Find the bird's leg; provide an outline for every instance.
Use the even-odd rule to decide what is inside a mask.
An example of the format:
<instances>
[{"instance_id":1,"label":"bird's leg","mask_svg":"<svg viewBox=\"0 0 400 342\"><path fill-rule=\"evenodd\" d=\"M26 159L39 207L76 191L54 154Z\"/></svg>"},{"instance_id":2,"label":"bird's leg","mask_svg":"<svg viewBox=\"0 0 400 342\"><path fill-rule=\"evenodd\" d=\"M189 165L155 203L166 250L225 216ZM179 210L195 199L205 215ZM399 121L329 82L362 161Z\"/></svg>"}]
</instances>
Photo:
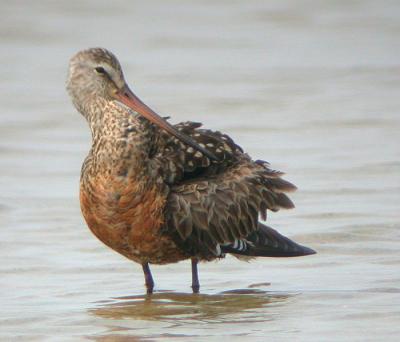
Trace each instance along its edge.
<instances>
[{"instance_id":1,"label":"bird's leg","mask_svg":"<svg viewBox=\"0 0 400 342\"><path fill-rule=\"evenodd\" d=\"M191 259L192 277L192 286L193 293L199 293L200 285L198 275L198 267L197 269L198 260L197 258L193 258Z\"/></svg>"},{"instance_id":2,"label":"bird's leg","mask_svg":"<svg viewBox=\"0 0 400 342\"><path fill-rule=\"evenodd\" d=\"M147 262L143 264L142 265L142 266L145 278L145 283L147 290L147 294L151 294L153 293L154 283L150 268L148 263Z\"/></svg>"}]
</instances>

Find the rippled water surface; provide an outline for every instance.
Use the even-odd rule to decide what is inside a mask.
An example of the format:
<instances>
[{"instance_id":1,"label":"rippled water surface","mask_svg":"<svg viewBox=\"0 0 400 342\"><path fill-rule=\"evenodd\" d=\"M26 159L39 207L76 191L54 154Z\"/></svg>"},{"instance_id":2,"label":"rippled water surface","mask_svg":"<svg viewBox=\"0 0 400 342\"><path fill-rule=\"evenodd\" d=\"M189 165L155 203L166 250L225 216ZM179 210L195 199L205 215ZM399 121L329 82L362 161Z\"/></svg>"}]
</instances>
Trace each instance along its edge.
<instances>
[{"instance_id":1,"label":"rippled water surface","mask_svg":"<svg viewBox=\"0 0 400 342\"><path fill-rule=\"evenodd\" d=\"M400 333L400 161L400 39L400 4L396 1L286 1L141 1L1 2L0 41L0 190L0 340L34 340L157 341L163 340L208 341L226 337L233 341L341 340L362 341L397 340ZM176 122L184 120L203 121L207 127L226 131L254 157L268 160L300 188L293 198L298 208L269 215L270 224L286 235L317 250L318 255L292 259L259 259L248 264L229 257L223 261L200 265L201 295L190 294L190 263L186 262L153 268L157 291L153 297L145 297L141 268L105 247L91 235L81 217L78 200L79 169L90 145L88 126L72 107L63 87L68 60L78 49L99 45L109 48L119 56L131 86L147 103Z\"/></svg>"}]
</instances>

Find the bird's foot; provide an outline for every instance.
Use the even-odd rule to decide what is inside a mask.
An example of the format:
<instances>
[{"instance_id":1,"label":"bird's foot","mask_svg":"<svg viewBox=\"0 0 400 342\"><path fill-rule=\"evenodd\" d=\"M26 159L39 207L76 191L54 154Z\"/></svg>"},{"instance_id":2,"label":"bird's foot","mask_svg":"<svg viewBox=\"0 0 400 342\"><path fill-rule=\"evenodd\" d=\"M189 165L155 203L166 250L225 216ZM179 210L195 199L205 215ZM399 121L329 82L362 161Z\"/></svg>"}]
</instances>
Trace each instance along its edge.
<instances>
[{"instance_id":1,"label":"bird's foot","mask_svg":"<svg viewBox=\"0 0 400 342\"><path fill-rule=\"evenodd\" d=\"M154 286L149 286L151 285L146 284L146 293L149 295L153 294L153 290Z\"/></svg>"},{"instance_id":2,"label":"bird's foot","mask_svg":"<svg viewBox=\"0 0 400 342\"><path fill-rule=\"evenodd\" d=\"M195 284L190 287L192 287L192 291L194 294L198 294L200 291L199 292L200 288L200 285L199 284L195 285Z\"/></svg>"}]
</instances>

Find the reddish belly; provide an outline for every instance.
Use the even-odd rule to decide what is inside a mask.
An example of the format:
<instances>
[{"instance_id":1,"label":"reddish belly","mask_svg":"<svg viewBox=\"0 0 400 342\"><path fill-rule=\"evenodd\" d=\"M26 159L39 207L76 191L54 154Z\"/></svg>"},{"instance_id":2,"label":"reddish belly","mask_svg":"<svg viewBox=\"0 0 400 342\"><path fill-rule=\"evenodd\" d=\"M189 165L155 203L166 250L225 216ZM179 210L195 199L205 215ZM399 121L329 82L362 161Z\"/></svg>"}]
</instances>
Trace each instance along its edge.
<instances>
[{"instance_id":1,"label":"reddish belly","mask_svg":"<svg viewBox=\"0 0 400 342\"><path fill-rule=\"evenodd\" d=\"M148 190L140 196L132 196L136 189L129 191L126 187L120 188L124 190L111 193L99 190L104 188L96 185L96 191L90 190L81 185L80 200L82 213L90 229L98 239L111 248L128 258L139 263L149 262L155 264L173 263L190 257L179 250L173 240L168 236L159 232L164 222L164 216L165 196L155 189Z\"/></svg>"}]
</instances>

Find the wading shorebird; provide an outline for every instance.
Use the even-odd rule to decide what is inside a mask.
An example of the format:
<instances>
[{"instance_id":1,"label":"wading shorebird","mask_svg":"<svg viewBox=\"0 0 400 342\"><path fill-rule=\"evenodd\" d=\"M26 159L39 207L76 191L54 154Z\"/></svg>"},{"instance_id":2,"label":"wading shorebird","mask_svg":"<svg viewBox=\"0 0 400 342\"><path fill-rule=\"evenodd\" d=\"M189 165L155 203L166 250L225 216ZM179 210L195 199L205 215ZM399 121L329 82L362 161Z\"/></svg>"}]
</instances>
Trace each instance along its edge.
<instances>
[{"instance_id":1,"label":"wading shorebird","mask_svg":"<svg viewBox=\"0 0 400 342\"><path fill-rule=\"evenodd\" d=\"M260 222L259 217L266 220L268 210L276 211L295 207L286 194L297 189L294 185L281 178L282 173L271 169L267 162L259 160L254 161L226 134L201 128L201 123L187 122L172 125L142 102L129 88L125 81L120 64L112 53L102 48L91 48L77 53L70 61L67 83L67 89L76 108L88 121L92 135L92 147L82 167L80 186L80 202L83 215L91 231L106 245L128 258L142 265L147 293L152 293L154 285L149 264L168 264L191 258L193 293L199 292L200 285L198 280L197 263L222 258L229 253L239 258L260 257L290 257L310 255L316 253L311 249L300 245Z\"/></svg>"}]
</instances>

